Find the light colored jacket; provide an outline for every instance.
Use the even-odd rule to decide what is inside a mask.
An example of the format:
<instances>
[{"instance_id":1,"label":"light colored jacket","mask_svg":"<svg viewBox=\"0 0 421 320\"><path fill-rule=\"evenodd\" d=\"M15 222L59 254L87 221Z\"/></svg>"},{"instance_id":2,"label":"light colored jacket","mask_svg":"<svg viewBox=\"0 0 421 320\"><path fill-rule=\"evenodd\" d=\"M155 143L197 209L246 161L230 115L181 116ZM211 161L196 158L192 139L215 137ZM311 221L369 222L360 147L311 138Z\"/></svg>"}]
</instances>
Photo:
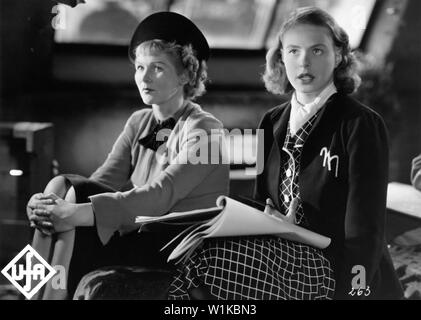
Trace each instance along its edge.
<instances>
[{"instance_id":1,"label":"light colored jacket","mask_svg":"<svg viewBox=\"0 0 421 320\"><path fill-rule=\"evenodd\" d=\"M141 145L138 141L149 133L156 123L152 109L143 109L134 113L128 120L123 131L118 138L103 165L94 172L90 179L103 183L118 191L113 193L104 193L96 195L90 197L93 207L96 225L99 237L103 243L107 243L113 233L117 230L123 233L134 230L139 226L135 224L135 217L139 215L146 216L159 216L169 212L184 211L215 206L217 197L221 195L227 195L229 190L229 164L222 163L221 150L223 143L223 135L218 136L217 132L222 133L223 124L212 115L202 110L200 106L190 102L178 113L176 125L169 135L167 142L160 146L156 152ZM127 191L121 191L129 182L133 187ZM196 155L200 153L201 159L200 163L195 163Z\"/></svg>"}]
</instances>

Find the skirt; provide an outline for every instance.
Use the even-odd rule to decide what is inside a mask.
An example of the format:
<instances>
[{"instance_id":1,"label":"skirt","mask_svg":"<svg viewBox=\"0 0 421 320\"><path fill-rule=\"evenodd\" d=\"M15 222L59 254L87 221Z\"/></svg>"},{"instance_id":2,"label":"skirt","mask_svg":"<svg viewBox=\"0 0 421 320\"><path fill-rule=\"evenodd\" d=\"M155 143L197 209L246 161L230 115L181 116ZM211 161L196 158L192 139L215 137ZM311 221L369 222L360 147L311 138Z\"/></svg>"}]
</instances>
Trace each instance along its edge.
<instances>
[{"instance_id":1,"label":"skirt","mask_svg":"<svg viewBox=\"0 0 421 320\"><path fill-rule=\"evenodd\" d=\"M173 266L166 261L168 254L159 250L175 236L177 231L173 233L145 232L140 233L136 230L127 234L121 235L116 231L108 243L104 246L100 240L97 233L96 226L92 227L77 227L75 230L75 240L74 247L68 271L68 290L69 296L73 296L78 284L84 275L101 267L122 265L127 266L151 268L165 270L173 270ZM74 187L76 196L76 203L85 203L89 202L89 196L106 192L114 192L117 191L101 183L76 175L61 175L66 178L68 183Z\"/></svg>"},{"instance_id":2,"label":"skirt","mask_svg":"<svg viewBox=\"0 0 421 320\"><path fill-rule=\"evenodd\" d=\"M306 245L272 236L252 237L238 237L207 239L203 242L203 246L199 249L182 265L178 265L176 275L169 289L169 299L191 299L190 292L195 288L201 288L206 287L206 291L215 299L230 300L234 299L271 300L304 300L333 299L335 282L329 260L325 258L321 250Z\"/></svg>"}]
</instances>

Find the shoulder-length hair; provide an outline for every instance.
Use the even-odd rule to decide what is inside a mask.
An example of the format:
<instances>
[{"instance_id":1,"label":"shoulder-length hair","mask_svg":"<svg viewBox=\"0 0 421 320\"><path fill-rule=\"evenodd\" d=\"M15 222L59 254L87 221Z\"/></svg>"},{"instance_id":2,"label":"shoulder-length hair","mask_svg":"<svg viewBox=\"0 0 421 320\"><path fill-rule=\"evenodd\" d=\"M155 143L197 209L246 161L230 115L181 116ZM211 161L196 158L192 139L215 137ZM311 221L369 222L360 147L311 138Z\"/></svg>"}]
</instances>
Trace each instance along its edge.
<instances>
[{"instance_id":1,"label":"shoulder-length hair","mask_svg":"<svg viewBox=\"0 0 421 320\"><path fill-rule=\"evenodd\" d=\"M357 67L356 59L350 48L349 39L348 35L327 12L315 7L306 7L295 10L282 26L277 36L275 44L268 50L266 57L266 66L264 74L262 78L268 91L276 94L282 94L292 92L293 88L286 75L286 71L282 59L282 53L281 49L283 48L282 40L285 33L296 25L303 24L319 26L328 29L332 37L334 45L339 51L342 58L340 63L334 70L334 84L339 92L349 94L353 92L359 87L361 80L356 71Z\"/></svg>"},{"instance_id":2,"label":"shoulder-length hair","mask_svg":"<svg viewBox=\"0 0 421 320\"><path fill-rule=\"evenodd\" d=\"M188 81L184 86L184 95L186 99L192 100L202 95L206 92L205 83L207 80L207 65L205 61L199 61L191 45L186 45L182 46L172 42L168 42L158 39L146 41L135 48L135 54L136 58L140 54L162 52L167 54L173 59L177 72L181 74L186 71L188 77Z\"/></svg>"}]
</instances>

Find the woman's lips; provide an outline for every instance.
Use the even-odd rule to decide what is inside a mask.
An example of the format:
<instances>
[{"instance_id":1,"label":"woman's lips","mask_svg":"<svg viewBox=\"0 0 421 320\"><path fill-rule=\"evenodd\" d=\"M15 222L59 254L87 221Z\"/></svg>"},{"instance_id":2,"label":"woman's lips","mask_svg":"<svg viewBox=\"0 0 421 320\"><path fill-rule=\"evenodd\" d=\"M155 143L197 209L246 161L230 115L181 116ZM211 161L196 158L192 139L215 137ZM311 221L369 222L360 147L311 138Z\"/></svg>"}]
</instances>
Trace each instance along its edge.
<instances>
[{"instance_id":1,"label":"woman's lips","mask_svg":"<svg viewBox=\"0 0 421 320\"><path fill-rule=\"evenodd\" d=\"M301 74L296 78L299 80L303 82L304 83L309 83L313 81L315 77L315 76L311 75L313 74L307 73L303 73Z\"/></svg>"}]
</instances>

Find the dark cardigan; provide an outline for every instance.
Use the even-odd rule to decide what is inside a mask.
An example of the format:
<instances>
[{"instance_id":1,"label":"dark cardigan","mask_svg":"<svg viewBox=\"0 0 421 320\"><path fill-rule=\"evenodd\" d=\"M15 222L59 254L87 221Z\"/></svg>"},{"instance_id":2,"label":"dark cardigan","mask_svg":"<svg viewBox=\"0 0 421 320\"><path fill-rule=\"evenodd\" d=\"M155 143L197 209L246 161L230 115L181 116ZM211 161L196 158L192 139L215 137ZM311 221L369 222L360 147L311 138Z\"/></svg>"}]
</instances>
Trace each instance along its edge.
<instances>
[{"instance_id":1,"label":"dark cardigan","mask_svg":"<svg viewBox=\"0 0 421 320\"><path fill-rule=\"evenodd\" d=\"M352 280L357 274L352 274L352 268L359 265L365 267L366 277L366 289L363 293L369 293L368 298L377 299L398 299L403 296L400 284L396 276L386 244L384 234L387 186L388 182L388 142L386 129L384 123L379 115L348 96L336 92L327 102L321 111L303 147L300 166L299 187L305 215L312 230L332 238L332 244L324 250L334 269L336 283L335 298L340 299L354 298L349 293L352 289ZM260 129L264 129L264 152L258 155L258 166L264 163L264 169L258 168L255 189L255 198L261 202L270 196L279 210L279 182L281 163L287 159L286 153L282 151L282 144L285 138L291 107L288 102L267 112L261 121Z\"/></svg>"}]
</instances>

